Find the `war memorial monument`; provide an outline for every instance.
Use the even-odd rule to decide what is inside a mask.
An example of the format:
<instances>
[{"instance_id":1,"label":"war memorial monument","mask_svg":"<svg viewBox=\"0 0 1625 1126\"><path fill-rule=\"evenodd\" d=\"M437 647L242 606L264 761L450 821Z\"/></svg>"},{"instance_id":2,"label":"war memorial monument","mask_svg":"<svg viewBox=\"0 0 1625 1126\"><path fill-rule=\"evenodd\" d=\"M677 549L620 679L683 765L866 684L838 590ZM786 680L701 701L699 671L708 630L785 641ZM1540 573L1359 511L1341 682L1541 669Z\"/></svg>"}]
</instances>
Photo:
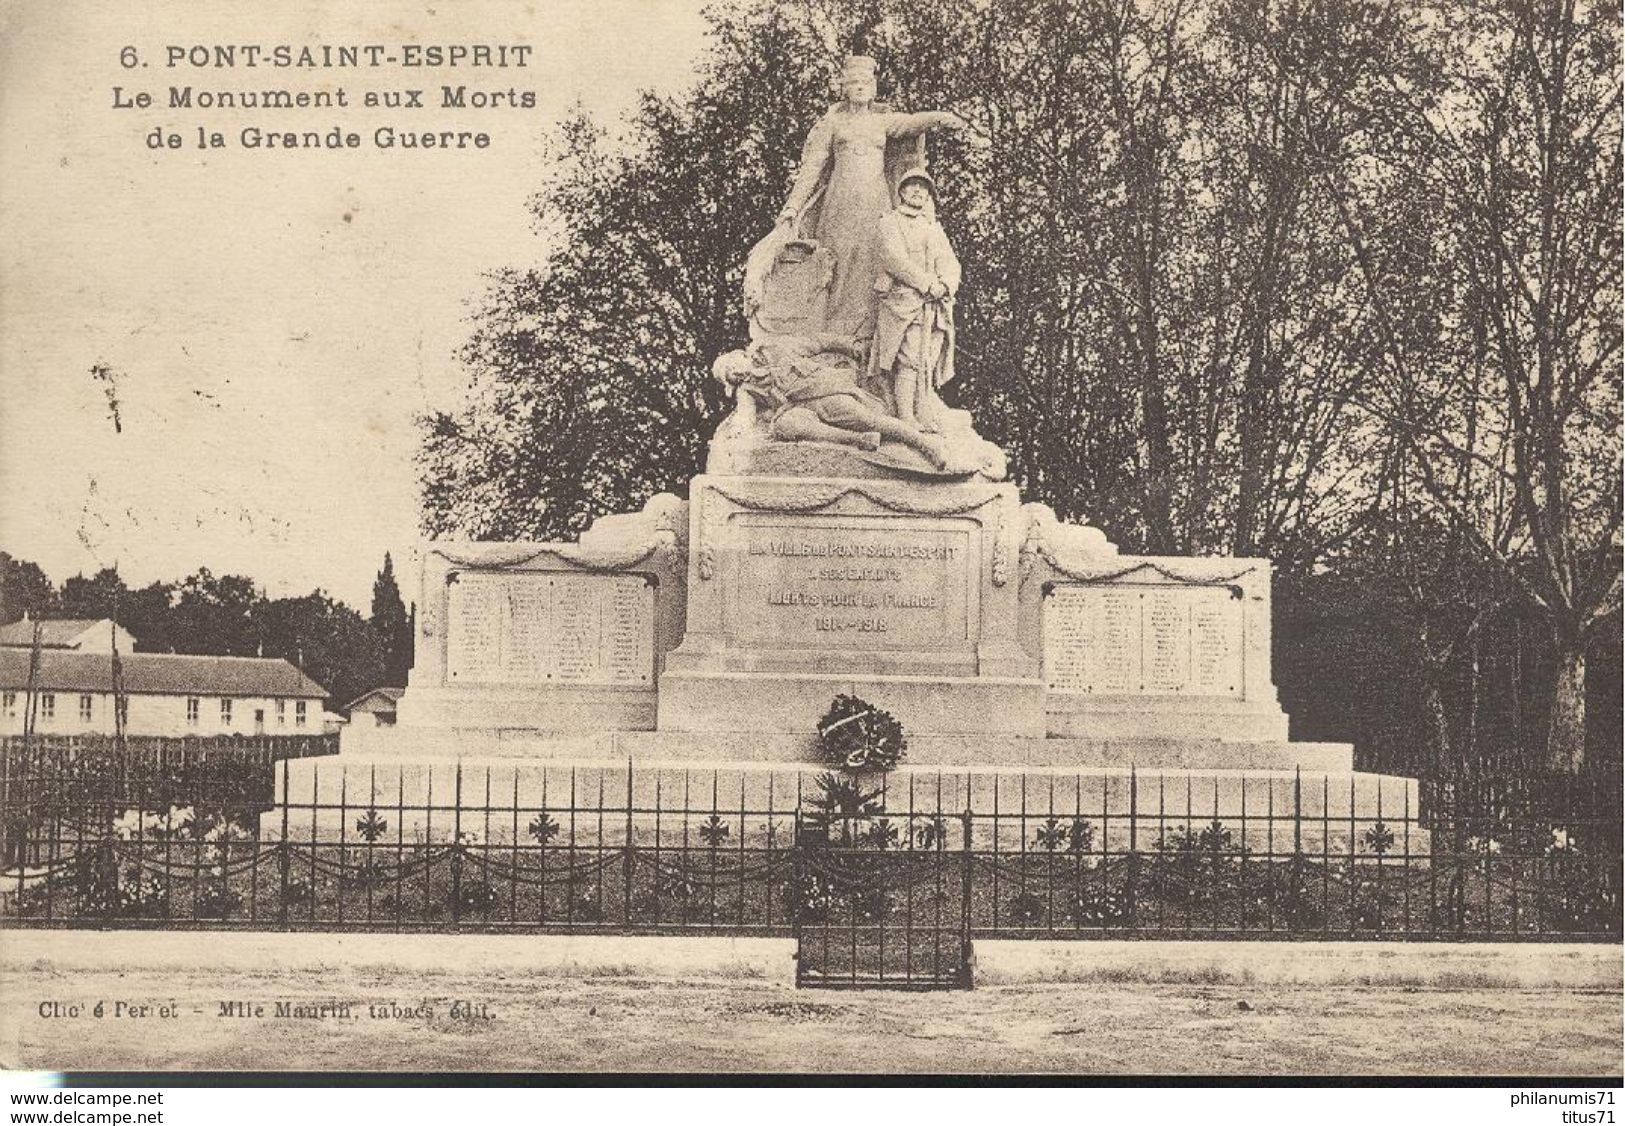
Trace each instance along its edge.
<instances>
[{"instance_id":1,"label":"war memorial monument","mask_svg":"<svg viewBox=\"0 0 1625 1126\"><path fill-rule=\"evenodd\" d=\"M875 102L874 62L854 56L842 71L843 98L813 125L777 225L746 256L743 301L750 343L714 361L736 404L711 439L706 471L690 481L687 498L657 494L638 512L603 517L575 543L438 541L424 544L415 664L395 728L348 730L339 762L322 767L325 790L340 766L351 796L387 774L391 791L451 761L479 764L495 791L523 800L553 771L724 772L737 792L796 794L796 775L816 772L815 729L837 695L851 695L896 715L907 733L907 755L889 785L922 786L947 809L979 808L1013 787L1154 815L1244 818L1273 803L1330 821L1416 808L1413 781L1354 772L1350 745L1292 742L1271 675L1271 561L1122 555L1102 529L1060 522L1044 504L1024 503L999 451L937 393L952 377L960 266L936 216L927 137L960 126L953 114L895 112ZM292 763L289 793L307 793L314 764Z\"/></svg>"}]
</instances>

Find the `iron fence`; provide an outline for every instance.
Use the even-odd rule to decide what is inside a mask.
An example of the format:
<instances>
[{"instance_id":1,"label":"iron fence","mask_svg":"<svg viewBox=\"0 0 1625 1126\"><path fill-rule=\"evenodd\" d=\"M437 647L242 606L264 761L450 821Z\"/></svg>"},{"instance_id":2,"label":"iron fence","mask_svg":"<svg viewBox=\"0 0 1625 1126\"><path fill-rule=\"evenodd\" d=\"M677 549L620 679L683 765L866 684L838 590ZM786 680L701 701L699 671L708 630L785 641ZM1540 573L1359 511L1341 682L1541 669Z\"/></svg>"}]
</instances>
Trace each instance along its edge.
<instances>
[{"instance_id":1,"label":"iron fence","mask_svg":"<svg viewBox=\"0 0 1625 1126\"><path fill-rule=\"evenodd\" d=\"M37 773L10 758L0 800L7 854L0 875L0 917L6 925L408 931L476 931L771 935L822 934L825 951L872 946L903 958L902 976L960 974L954 937L1339 939L1621 941L1621 827L1618 778L1365 788L1324 776L1265 772L1206 778L1130 770L1059 776L897 773L874 785L787 768L732 771L541 766L529 771L443 764L358 772L333 759L283 770L275 792L263 788L263 754L244 751L240 776L226 766L230 750L216 747L188 771L141 769Z\"/></svg>"},{"instance_id":2,"label":"iron fence","mask_svg":"<svg viewBox=\"0 0 1625 1126\"><path fill-rule=\"evenodd\" d=\"M797 919L796 983L800 987L909 989L916 990L971 988L973 972L970 908L972 884L971 816L933 819L930 840L925 847L887 847L888 833L874 831L886 821L873 815L849 815L817 808L798 820L798 839L807 844L794 852Z\"/></svg>"}]
</instances>

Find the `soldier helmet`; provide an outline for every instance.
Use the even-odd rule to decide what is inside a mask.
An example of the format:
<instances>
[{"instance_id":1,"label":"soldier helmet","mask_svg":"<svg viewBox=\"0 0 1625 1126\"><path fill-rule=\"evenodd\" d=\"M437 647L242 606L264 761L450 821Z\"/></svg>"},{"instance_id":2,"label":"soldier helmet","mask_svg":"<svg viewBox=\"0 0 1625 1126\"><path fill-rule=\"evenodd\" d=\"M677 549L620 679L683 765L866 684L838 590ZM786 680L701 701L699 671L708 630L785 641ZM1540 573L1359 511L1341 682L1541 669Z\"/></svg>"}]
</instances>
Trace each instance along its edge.
<instances>
[{"instance_id":1,"label":"soldier helmet","mask_svg":"<svg viewBox=\"0 0 1625 1126\"><path fill-rule=\"evenodd\" d=\"M924 167L914 167L903 172L899 177L897 183L897 188L899 195L905 186L912 182L923 183L935 200L937 193L937 189L934 179Z\"/></svg>"}]
</instances>

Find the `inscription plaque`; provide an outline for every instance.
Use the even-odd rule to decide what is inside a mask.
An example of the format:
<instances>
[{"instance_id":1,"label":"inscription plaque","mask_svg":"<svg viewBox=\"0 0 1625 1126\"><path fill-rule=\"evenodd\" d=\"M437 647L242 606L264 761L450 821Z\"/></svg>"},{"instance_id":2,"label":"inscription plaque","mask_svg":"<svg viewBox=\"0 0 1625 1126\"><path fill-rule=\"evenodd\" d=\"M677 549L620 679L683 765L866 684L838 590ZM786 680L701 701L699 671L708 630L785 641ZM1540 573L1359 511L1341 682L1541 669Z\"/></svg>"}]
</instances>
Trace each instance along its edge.
<instances>
[{"instance_id":1,"label":"inscription plaque","mask_svg":"<svg viewBox=\"0 0 1625 1126\"><path fill-rule=\"evenodd\" d=\"M980 528L975 521L947 518L898 520L881 517L811 515L793 518L767 514L737 513L729 523L725 622L732 641L767 648L820 648L874 650L964 650L972 646L979 619Z\"/></svg>"},{"instance_id":2,"label":"inscription plaque","mask_svg":"<svg viewBox=\"0 0 1625 1126\"><path fill-rule=\"evenodd\" d=\"M1044 605L1044 668L1048 689L1060 693L1237 696L1242 692L1243 606L1228 588L1173 585L1097 584L1061 584L1053 587Z\"/></svg>"},{"instance_id":3,"label":"inscription plaque","mask_svg":"<svg viewBox=\"0 0 1625 1126\"><path fill-rule=\"evenodd\" d=\"M653 676L653 589L642 576L581 574L562 572L460 572L449 589L447 644L447 678L460 683L588 684L649 685Z\"/></svg>"}]
</instances>

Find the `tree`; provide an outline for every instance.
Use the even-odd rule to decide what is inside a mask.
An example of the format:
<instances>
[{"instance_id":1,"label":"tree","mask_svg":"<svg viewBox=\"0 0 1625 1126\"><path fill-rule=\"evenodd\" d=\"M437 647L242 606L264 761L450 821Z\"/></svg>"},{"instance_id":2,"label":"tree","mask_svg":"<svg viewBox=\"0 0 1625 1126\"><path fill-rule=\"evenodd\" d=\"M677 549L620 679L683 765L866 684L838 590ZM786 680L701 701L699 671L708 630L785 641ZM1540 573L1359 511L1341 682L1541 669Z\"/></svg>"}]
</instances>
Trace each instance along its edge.
<instances>
[{"instance_id":1,"label":"tree","mask_svg":"<svg viewBox=\"0 0 1625 1126\"><path fill-rule=\"evenodd\" d=\"M1585 759L1586 649L1621 608L1620 323L1621 100L1618 11L1609 6L1569 0L1545 5L1492 0L1436 6L1437 50L1450 64L1442 92L1406 91L1417 139L1409 160L1389 163L1379 173L1424 206L1440 236L1419 253L1405 222L1417 209L1344 205L1343 216L1378 307L1383 364L1374 370L1372 408L1403 444L1416 482L1461 535L1538 611L1549 635L1553 674L1546 747L1548 766L1576 771Z\"/></svg>"},{"instance_id":2,"label":"tree","mask_svg":"<svg viewBox=\"0 0 1625 1126\"><path fill-rule=\"evenodd\" d=\"M89 619L116 619L123 625L122 612L130 592L115 568L107 567L98 571L92 576L77 575L64 580L55 610L61 617Z\"/></svg>"},{"instance_id":3,"label":"tree","mask_svg":"<svg viewBox=\"0 0 1625 1126\"><path fill-rule=\"evenodd\" d=\"M173 609L179 595L174 583L154 582L145 587L128 591L122 602L118 620L136 639L138 651L152 653L187 652L187 638L178 633Z\"/></svg>"},{"instance_id":4,"label":"tree","mask_svg":"<svg viewBox=\"0 0 1625 1126\"><path fill-rule=\"evenodd\" d=\"M251 579L241 576L215 576L206 568L201 568L177 587L171 611L171 636L174 647L178 652L219 655L256 656L261 648L261 635L254 621L255 608L263 600Z\"/></svg>"},{"instance_id":5,"label":"tree","mask_svg":"<svg viewBox=\"0 0 1625 1126\"><path fill-rule=\"evenodd\" d=\"M618 149L593 122L572 120L556 139L556 168L534 205L550 249L545 268L497 279L465 356L474 378L463 409L429 419L422 461L428 529L476 536L570 537L603 512L633 508L657 489L680 490L700 467L703 444L727 405L705 372L714 356L743 342L738 289L745 250L772 226L806 128L824 107L837 58L861 37L902 106L953 108L970 124L966 137L932 141L944 220L966 266L957 379L946 394L1008 451L1025 496L1103 525L1126 547L1150 551L1270 553L1305 567L1367 515L1369 452L1348 398L1365 373L1348 345L1369 314L1350 293L1358 272L1324 197L1322 162L1360 160L1387 141L1380 123L1346 110L1349 103L1419 63L1406 51L1408 13L1361 3L1283 9L1257 2L953 6L806 2L726 4L713 11L714 43L695 88L678 98L645 97Z\"/></svg>"},{"instance_id":6,"label":"tree","mask_svg":"<svg viewBox=\"0 0 1625 1126\"><path fill-rule=\"evenodd\" d=\"M498 275L464 355L473 379L464 408L429 418L422 456L427 530L487 537L572 537L605 511L634 509L656 491L681 489L701 469L706 441L729 404L709 369L716 355L745 343L739 296L744 250L770 229L808 124L822 105L835 60L807 52L802 30L784 16L761 5L715 15L719 45L693 93L680 102L645 93L631 117L628 142L618 146L584 116L570 120L555 139L556 169L532 204L537 225L553 248L545 267Z\"/></svg>"},{"instance_id":7,"label":"tree","mask_svg":"<svg viewBox=\"0 0 1625 1126\"><path fill-rule=\"evenodd\" d=\"M381 683L404 688L412 664L413 644L412 624L395 578L391 556L387 552L382 567L375 578L369 622L383 646L385 654L385 669Z\"/></svg>"},{"instance_id":8,"label":"tree","mask_svg":"<svg viewBox=\"0 0 1625 1126\"><path fill-rule=\"evenodd\" d=\"M26 614L36 618L51 611L57 594L51 582L38 565L30 561L18 559L6 552L0 551L0 624L8 624L21 618Z\"/></svg>"},{"instance_id":9,"label":"tree","mask_svg":"<svg viewBox=\"0 0 1625 1126\"><path fill-rule=\"evenodd\" d=\"M305 596L264 601L257 606L253 616L255 629L263 640L265 657L280 657L294 664L327 690L330 699L342 704L385 682L386 650L376 631L359 613L318 591Z\"/></svg>"},{"instance_id":10,"label":"tree","mask_svg":"<svg viewBox=\"0 0 1625 1126\"><path fill-rule=\"evenodd\" d=\"M1576 0L1535 7L1516 0L1037 0L1024 4L915 4L896 0L728 0L710 10L714 39L692 90L642 100L619 143L581 117L559 132L554 173L535 203L546 265L498 279L475 323L467 401L429 420L421 463L431 532L560 539L690 478L724 404L705 368L744 335L737 296L744 251L770 227L802 138L841 55L860 41L902 107L954 109L970 128L931 144L942 219L965 265L955 381L945 394L1008 452L1024 496L1101 527L1130 552L1268 554L1303 591L1327 567L1345 570L1351 598L1369 598L1426 676L1414 702L1436 763L1462 759L1482 693L1459 690L1461 668L1476 667L1489 624L1523 620L1504 602L1517 590L1548 624L1555 675L1551 757L1574 765L1587 646L1619 606L1619 106L1617 13ZM1530 645L1502 638L1521 662Z\"/></svg>"}]
</instances>

